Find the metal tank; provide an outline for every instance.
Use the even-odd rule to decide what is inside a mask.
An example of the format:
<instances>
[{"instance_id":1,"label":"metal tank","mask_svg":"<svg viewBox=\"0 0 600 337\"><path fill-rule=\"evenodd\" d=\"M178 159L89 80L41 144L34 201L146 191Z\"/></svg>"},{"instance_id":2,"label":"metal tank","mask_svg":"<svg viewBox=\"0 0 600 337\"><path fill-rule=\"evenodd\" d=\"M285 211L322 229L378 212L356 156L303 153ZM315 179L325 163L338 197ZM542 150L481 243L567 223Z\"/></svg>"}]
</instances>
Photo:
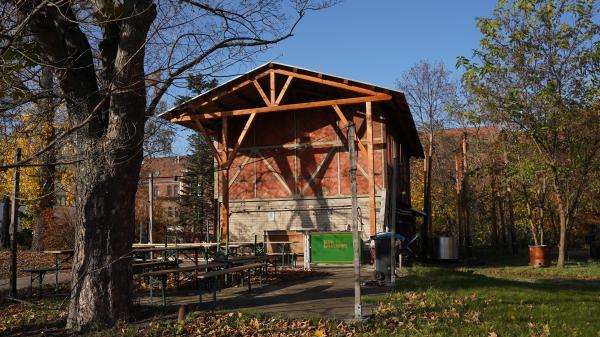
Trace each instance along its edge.
<instances>
[{"instance_id":1,"label":"metal tank","mask_svg":"<svg viewBox=\"0 0 600 337\"><path fill-rule=\"evenodd\" d=\"M437 260L459 260L459 246L457 237L447 236L440 236L433 239L433 258Z\"/></svg>"}]
</instances>

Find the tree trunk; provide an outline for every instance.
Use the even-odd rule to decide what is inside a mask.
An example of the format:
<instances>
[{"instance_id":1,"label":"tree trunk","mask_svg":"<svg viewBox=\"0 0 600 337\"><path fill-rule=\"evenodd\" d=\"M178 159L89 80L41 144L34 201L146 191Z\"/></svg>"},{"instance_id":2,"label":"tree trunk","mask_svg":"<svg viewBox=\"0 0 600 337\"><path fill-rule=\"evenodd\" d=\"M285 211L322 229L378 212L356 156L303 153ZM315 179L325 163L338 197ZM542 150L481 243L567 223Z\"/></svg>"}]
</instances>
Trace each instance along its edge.
<instances>
[{"instance_id":1,"label":"tree trunk","mask_svg":"<svg viewBox=\"0 0 600 337\"><path fill-rule=\"evenodd\" d=\"M462 209L464 213L463 217L464 219L465 243L467 256L472 258L472 233L470 219L471 216L470 211L469 198L470 200L469 183L468 161L467 152L467 134L464 132L462 142L462 148L463 178L461 191Z\"/></svg>"},{"instance_id":2,"label":"tree trunk","mask_svg":"<svg viewBox=\"0 0 600 337\"><path fill-rule=\"evenodd\" d=\"M491 231L492 229L491 237L492 245L497 248L499 244L498 231L498 205L496 195L497 195L496 186L496 179L494 175L491 179L492 197L492 222Z\"/></svg>"},{"instance_id":3,"label":"tree trunk","mask_svg":"<svg viewBox=\"0 0 600 337\"><path fill-rule=\"evenodd\" d=\"M56 197L54 193L55 185L55 166L52 164L56 162L56 149L53 147L42 155L42 162L49 165L41 167L40 177L38 181L40 192L42 196L38 205L33 234L32 246L32 250L41 251L45 249L46 231L48 222L53 221L53 209ZM54 124L55 110L52 98L46 98L41 101L40 107L43 111L43 119L39 129L41 140L41 146L46 146L55 139L55 128ZM51 95L53 80L52 67L43 67L40 81L40 87L44 90L46 95Z\"/></svg>"},{"instance_id":4,"label":"tree trunk","mask_svg":"<svg viewBox=\"0 0 600 337\"><path fill-rule=\"evenodd\" d=\"M504 248L508 247L507 246L507 231L505 217L504 206L504 202L500 196L498 194L497 198L499 213L500 225L500 229L502 237L502 243Z\"/></svg>"},{"instance_id":5,"label":"tree trunk","mask_svg":"<svg viewBox=\"0 0 600 337\"><path fill-rule=\"evenodd\" d=\"M567 229L567 225L568 219L565 213L565 208L561 197L557 192L556 199L559 218L559 237L560 235L559 244L559 251L557 263L557 268L563 268L564 266L567 247L566 240Z\"/></svg>"},{"instance_id":6,"label":"tree trunk","mask_svg":"<svg viewBox=\"0 0 600 337\"><path fill-rule=\"evenodd\" d=\"M455 169L456 177L455 175L456 209L456 221L458 233L458 237L459 247L462 252L464 247L463 214L462 191L462 178L463 172L461 169L461 161L459 153L455 153Z\"/></svg>"},{"instance_id":7,"label":"tree trunk","mask_svg":"<svg viewBox=\"0 0 600 337\"><path fill-rule=\"evenodd\" d=\"M432 214L431 216L432 208L431 192L432 168L433 144L433 131L430 131L429 136L428 152L426 155L424 169L424 210L426 214L425 220L423 224L422 237L422 255L425 259L427 257L429 245L429 238L432 231Z\"/></svg>"},{"instance_id":8,"label":"tree trunk","mask_svg":"<svg viewBox=\"0 0 600 337\"><path fill-rule=\"evenodd\" d=\"M511 249L513 255L517 255L518 252L517 247L515 228L514 221L514 206L513 201L511 184L508 178L506 184L506 194L508 206L508 224L509 238ZM506 168L509 164L508 159L508 155L505 149L503 154L504 164ZM506 177L506 170L505 175Z\"/></svg>"}]
</instances>

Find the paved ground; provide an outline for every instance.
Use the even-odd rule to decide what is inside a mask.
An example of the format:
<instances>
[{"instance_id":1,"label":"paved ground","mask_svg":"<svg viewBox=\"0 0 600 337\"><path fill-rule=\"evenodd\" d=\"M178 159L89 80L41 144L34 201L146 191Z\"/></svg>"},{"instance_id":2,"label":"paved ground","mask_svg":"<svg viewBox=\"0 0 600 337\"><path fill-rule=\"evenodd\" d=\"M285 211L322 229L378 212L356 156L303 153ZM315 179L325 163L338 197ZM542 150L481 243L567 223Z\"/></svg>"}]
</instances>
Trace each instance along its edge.
<instances>
[{"instance_id":1,"label":"paved ground","mask_svg":"<svg viewBox=\"0 0 600 337\"><path fill-rule=\"evenodd\" d=\"M354 310L353 271L352 267L338 267L318 267L313 269L319 272L317 275L295 280L288 280L272 284L254 285L251 293L247 292L247 287L239 287L223 289L217 293L217 310L245 310L286 315L297 317L324 317L343 319L352 318ZM203 302L199 303L198 293L193 291L168 291L167 296L167 305L171 307L177 307L181 304L193 305L203 309L213 309L212 297L210 293L205 293L202 298ZM160 292L155 293L152 304L147 292L136 298L135 303L162 306ZM362 293L364 297L385 293L390 288L362 285ZM372 268L366 267L361 270L361 282L372 280L373 273ZM29 286L29 277L19 277L17 281L17 288L26 290ZM48 273L45 278L43 284L53 286L55 282L55 273ZM367 304L363 303L363 314L367 317L372 311L374 304ZM70 281L70 274L62 271L59 275L59 283ZM8 290L8 279L1 279L0 284L0 291Z\"/></svg>"},{"instance_id":2,"label":"paved ground","mask_svg":"<svg viewBox=\"0 0 600 337\"><path fill-rule=\"evenodd\" d=\"M254 285L251 293L247 293L247 287L225 289L217 293L217 309L228 310L248 310L259 312L288 315L298 317L319 317L326 316L332 318L343 319L352 318L354 311L353 268L349 267L321 267L315 269L325 274L304 279L286 281L260 286ZM169 292L167 298L167 306L177 306L181 304L198 305L199 298L197 293L189 291L187 292ZM373 286L362 286L362 294L366 296L385 293L390 288ZM213 309L211 294L204 294L203 303L198 306L203 309ZM363 282L372 279L372 269L364 268L361 272ZM374 304L363 304L363 315L369 315L372 311ZM138 298L138 304L150 304L148 295ZM153 298L153 305L163 305L159 294Z\"/></svg>"},{"instance_id":3,"label":"paved ground","mask_svg":"<svg viewBox=\"0 0 600 337\"><path fill-rule=\"evenodd\" d=\"M17 289L20 290L29 289L30 283L30 276L25 276L23 277L17 277ZM54 286L56 281L56 272L50 272L46 274L43 280L43 286L51 285ZM71 278L70 271L63 271L58 273L58 279L59 283L68 282ZM0 279L0 292L8 291L10 287L10 279ZM38 282L36 278L34 285L34 292L37 292Z\"/></svg>"}]
</instances>

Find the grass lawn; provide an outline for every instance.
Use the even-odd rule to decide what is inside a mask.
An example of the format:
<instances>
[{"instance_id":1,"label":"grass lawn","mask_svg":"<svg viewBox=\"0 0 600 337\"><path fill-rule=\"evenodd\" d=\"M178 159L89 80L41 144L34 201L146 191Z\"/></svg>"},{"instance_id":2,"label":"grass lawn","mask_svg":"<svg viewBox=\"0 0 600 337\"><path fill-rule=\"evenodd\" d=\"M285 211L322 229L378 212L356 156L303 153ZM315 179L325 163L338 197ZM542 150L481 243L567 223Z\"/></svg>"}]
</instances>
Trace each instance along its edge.
<instances>
[{"instance_id":1,"label":"grass lawn","mask_svg":"<svg viewBox=\"0 0 600 337\"><path fill-rule=\"evenodd\" d=\"M580 264L563 270L553 268L533 270L527 267L470 268L416 267L410 268L410 276L402 279L398 287L399 291L386 296L381 301L374 324L380 331L374 335L417 336L600 336L600 266Z\"/></svg>"},{"instance_id":2,"label":"grass lawn","mask_svg":"<svg viewBox=\"0 0 600 337\"><path fill-rule=\"evenodd\" d=\"M153 310L141 321L120 325L110 330L99 331L91 334L97 336L129 335L158 336L191 335L196 336L475 336L493 337L498 336L600 336L600 264L591 262L572 262L564 269L549 268L535 269L525 266L522 257L513 261L500 259L474 267L466 267L419 265L403 269L408 275L399 280L397 291L383 296L364 299L377 304L377 310L369 320L354 324L340 321L294 319L262 315L255 312L234 313L197 311L188 314L185 326L177 325L173 313L165 316ZM64 311L44 311L37 313L37 309L23 310L19 304L0 304L0 336L2 326L36 326L40 323L52 321L52 316L56 315L59 322L64 319Z\"/></svg>"}]
</instances>

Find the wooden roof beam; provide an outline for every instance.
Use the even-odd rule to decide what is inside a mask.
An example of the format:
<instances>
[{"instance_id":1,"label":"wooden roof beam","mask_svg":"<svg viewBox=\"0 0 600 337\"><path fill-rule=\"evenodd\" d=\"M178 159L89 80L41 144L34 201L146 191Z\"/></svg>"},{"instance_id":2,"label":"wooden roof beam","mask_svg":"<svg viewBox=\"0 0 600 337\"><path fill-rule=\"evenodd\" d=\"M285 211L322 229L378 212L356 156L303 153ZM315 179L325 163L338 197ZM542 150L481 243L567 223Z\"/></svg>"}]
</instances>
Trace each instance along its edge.
<instances>
[{"instance_id":1,"label":"wooden roof beam","mask_svg":"<svg viewBox=\"0 0 600 337\"><path fill-rule=\"evenodd\" d=\"M379 93L376 91L352 85L346 83L342 83L330 80L327 80L319 77L307 75L302 74L281 69L275 69L274 72L279 74L296 77L296 78L316 83L318 83L347 90L364 94L371 95L375 95Z\"/></svg>"},{"instance_id":2,"label":"wooden roof beam","mask_svg":"<svg viewBox=\"0 0 600 337\"><path fill-rule=\"evenodd\" d=\"M323 107L329 107L335 105L342 105L355 104L369 102L387 101L392 99L392 95L379 93L372 96L367 96L339 99L290 104L284 105L276 105L264 107L217 112L213 112L195 115L199 118L204 119L212 119L225 117L249 115L253 113L265 113L286 111L307 109ZM192 119L190 114L177 117L171 119L172 122L185 122Z\"/></svg>"},{"instance_id":3,"label":"wooden roof beam","mask_svg":"<svg viewBox=\"0 0 600 337\"><path fill-rule=\"evenodd\" d=\"M284 97L285 93L286 93L289 86L293 78L293 76L288 76L288 77L276 100L275 103L275 105L279 105Z\"/></svg>"},{"instance_id":4,"label":"wooden roof beam","mask_svg":"<svg viewBox=\"0 0 600 337\"><path fill-rule=\"evenodd\" d=\"M237 153L247 134L256 116L256 113L252 113L249 117L243 129L240 134L236 143L233 149L229 154L227 161L224 165L224 169L229 169Z\"/></svg>"},{"instance_id":5,"label":"wooden roof beam","mask_svg":"<svg viewBox=\"0 0 600 337\"><path fill-rule=\"evenodd\" d=\"M261 97L267 106L271 106L271 102L265 93L260 85L257 80L253 80L253 83Z\"/></svg>"},{"instance_id":6,"label":"wooden roof beam","mask_svg":"<svg viewBox=\"0 0 600 337\"><path fill-rule=\"evenodd\" d=\"M222 160L221 156L215 147L213 143L213 142L209 136L207 131L204 127L201 121L197 118L192 118L201 134L204 136L205 140L209 145L213 153L213 154L217 160L218 164L222 164Z\"/></svg>"},{"instance_id":7,"label":"wooden roof beam","mask_svg":"<svg viewBox=\"0 0 600 337\"><path fill-rule=\"evenodd\" d=\"M223 92L216 94L209 98L198 104L190 104L190 107L196 108L200 108L205 106L221 98L226 95L238 90L254 82L255 81L260 79L269 74L269 71L266 71L244 81L239 84L232 87Z\"/></svg>"},{"instance_id":8,"label":"wooden roof beam","mask_svg":"<svg viewBox=\"0 0 600 337\"><path fill-rule=\"evenodd\" d=\"M341 110L338 105L332 105L333 108L342 122L347 127L349 123L344 114ZM359 148L362 153L367 154L367 149L358 136L355 128L355 138L358 142Z\"/></svg>"}]
</instances>

